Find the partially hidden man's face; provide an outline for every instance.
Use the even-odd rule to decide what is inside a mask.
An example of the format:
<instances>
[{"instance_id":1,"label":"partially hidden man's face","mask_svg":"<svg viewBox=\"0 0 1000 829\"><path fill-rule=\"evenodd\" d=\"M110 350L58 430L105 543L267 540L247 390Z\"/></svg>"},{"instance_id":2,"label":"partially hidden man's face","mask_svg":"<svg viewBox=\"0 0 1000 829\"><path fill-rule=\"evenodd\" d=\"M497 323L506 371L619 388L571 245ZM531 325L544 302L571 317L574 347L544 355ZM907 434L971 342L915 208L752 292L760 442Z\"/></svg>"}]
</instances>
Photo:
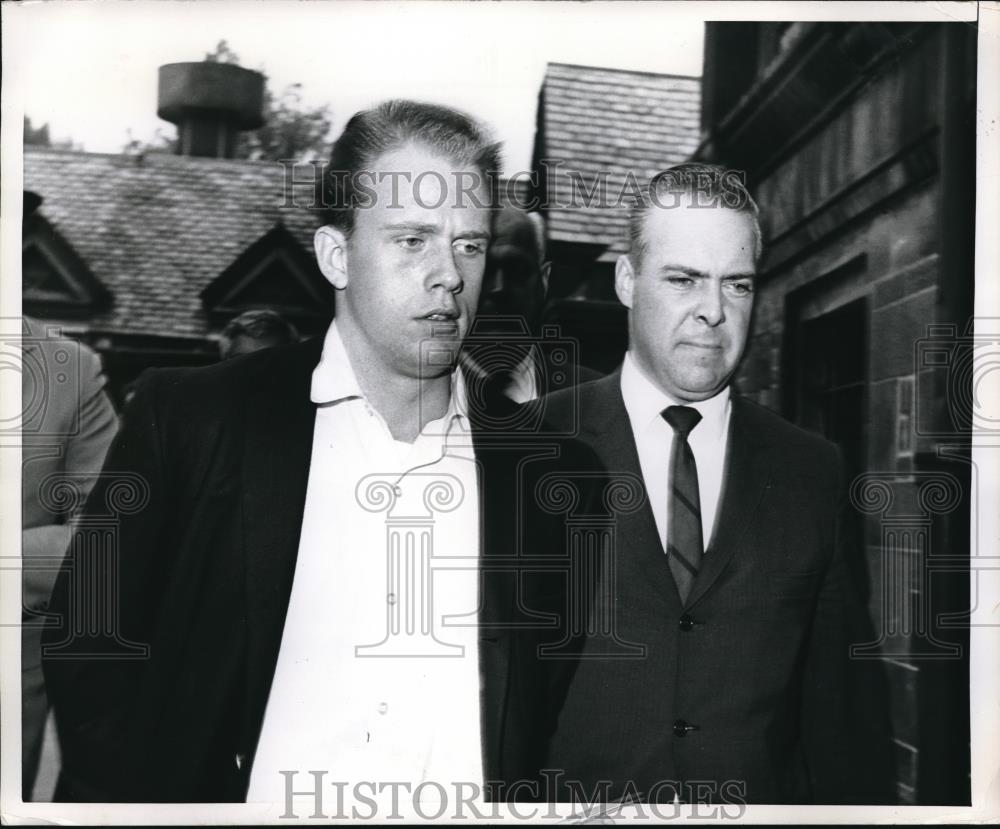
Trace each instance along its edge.
<instances>
[{"instance_id":1,"label":"partially hidden man's face","mask_svg":"<svg viewBox=\"0 0 1000 829\"><path fill-rule=\"evenodd\" d=\"M479 170L463 167L427 147L410 143L376 158L370 166L378 180L364 179L363 186L374 194L367 205L356 207L354 229L349 239L338 229L324 226L316 234L316 249L321 269L339 291L336 318L342 335L353 347L352 356L378 364L370 368L420 379L449 373L474 315L482 283L491 219L488 190Z\"/></svg>"},{"instance_id":2,"label":"partially hidden man's face","mask_svg":"<svg viewBox=\"0 0 1000 829\"><path fill-rule=\"evenodd\" d=\"M503 238L494 243L488 252L487 265L479 308L480 320L488 325L491 317L516 317L526 330L533 333L537 327L544 300L544 284L542 272L536 251Z\"/></svg>"},{"instance_id":3,"label":"partially hidden man's face","mask_svg":"<svg viewBox=\"0 0 1000 829\"><path fill-rule=\"evenodd\" d=\"M616 271L616 290L621 301L629 308L630 349L640 369L665 392L680 402L704 401L721 391L729 383L745 348L752 311L755 267L753 218L749 214L718 206L692 207L690 197L684 197L672 208L651 207L646 217L644 231L646 249L637 272L628 256L620 258Z\"/></svg>"}]
</instances>

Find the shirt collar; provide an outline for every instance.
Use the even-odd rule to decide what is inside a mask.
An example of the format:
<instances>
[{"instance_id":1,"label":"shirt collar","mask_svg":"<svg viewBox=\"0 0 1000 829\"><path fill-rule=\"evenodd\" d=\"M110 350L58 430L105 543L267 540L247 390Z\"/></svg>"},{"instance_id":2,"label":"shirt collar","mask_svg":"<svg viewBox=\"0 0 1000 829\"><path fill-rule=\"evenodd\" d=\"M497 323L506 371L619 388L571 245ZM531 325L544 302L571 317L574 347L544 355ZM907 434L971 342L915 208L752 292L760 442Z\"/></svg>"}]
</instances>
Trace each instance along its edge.
<instances>
[{"instance_id":1,"label":"shirt collar","mask_svg":"<svg viewBox=\"0 0 1000 829\"><path fill-rule=\"evenodd\" d=\"M329 327L325 337L321 357L312 375L310 400L318 405L330 405L352 399L365 399L339 332L335 320ZM453 419L458 418L463 429L469 429L467 389L461 370L456 369L451 376L451 394L448 408L442 420L450 427Z\"/></svg>"},{"instance_id":2,"label":"shirt collar","mask_svg":"<svg viewBox=\"0 0 1000 829\"><path fill-rule=\"evenodd\" d=\"M353 398L364 398L337 327L335 320L329 327L325 336L321 358L312 375L310 398L314 403L327 405Z\"/></svg>"},{"instance_id":3,"label":"shirt collar","mask_svg":"<svg viewBox=\"0 0 1000 829\"><path fill-rule=\"evenodd\" d=\"M445 420L450 424L453 419L457 418L462 429L469 430L470 426L467 391L465 379L462 370L456 367L452 374L451 383L451 392L448 410L445 414Z\"/></svg>"},{"instance_id":4,"label":"shirt collar","mask_svg":"<svg viewBox=\"0 0 1000 829\"><path fill-rule=\"evenodd\" d=\"M532 344L523 359L510 374L510 381L503 391L504 395L516 403L530 402L539 396L536 359L536 347ZM463 375L466 371L476 383L483 384L489 381L489 374L467 351L463 351L460 358L460 364L463 370Z\"/></svg>"},{"instance_id":5,"label":"shirt collar","mask_svg":"<svg viewBox=\"0 0 1000 829\"><path fill-rule=\"evenodd\" d=\"M621 374L621 391L626 410L632 423L644 430L664 422L660 413L667 407L673 405L685 405L695 409L703 416L695 428L713 439L722 440L728 425L730 406L730 390L728 385L714 397L698 402L683 403L674 399L659 388L642 372L630 352L626 352Z\"/></svg>"}]
</instances>

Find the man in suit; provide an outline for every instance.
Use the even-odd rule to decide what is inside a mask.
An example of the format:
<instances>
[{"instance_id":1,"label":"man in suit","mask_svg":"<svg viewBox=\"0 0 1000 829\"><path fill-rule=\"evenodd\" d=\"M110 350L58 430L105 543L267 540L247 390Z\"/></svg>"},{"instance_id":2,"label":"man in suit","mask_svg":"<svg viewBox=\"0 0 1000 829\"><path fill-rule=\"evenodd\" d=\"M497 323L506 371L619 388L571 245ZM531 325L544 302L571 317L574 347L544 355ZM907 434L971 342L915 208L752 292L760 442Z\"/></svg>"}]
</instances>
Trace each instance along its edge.
<instances>
[{"instance_id":1,"label":"man in suit","mask_svg":"<svg viewBox=\"0 0 1000 829\"><path fill-rule=\"evenodd\" d=\"M548 513L519 510L519 497L534 493L534 479L573 462L574 447L529 456L491 435L455 364L480 291L491 222L488 175L499 167L497 148L472 119L443 107L393 100L352 117L333 150L321 191L325 222L314 237L318 266L338 291L337 316L323 340L268 349L204 369L151 371L138 389L86 514L111 526L100 544L78 537L52 602L65 624L46 635L46 674L52 690L64 757L59 799L146 801L282 801L304 794L309 815L332 783L375 781L402 783L497 783L488 797L518 797L498 785L537 775L554 706L532 634L511 630L520 610L544 612L553 590L511 569L511 557L527 551L524 540L550 551L563 543L564 527ZM91 584L117 588L101 606ZM84 625L100 610L103 628Z\"/></svg>"},{"instance_id":2,"label":"man in suit","mask_svg":"<svg viewBox=\"0 0 1000 829\"><path fill-rule=\"evenodd\" d=\"M562 796L589 794L654 802L712 802L793 803L851 802L857 781L847 761L848 616L853 610L844 565L845 480L838 448L731 392L730 383L747 343L761 243L757 206L738 178L710 165L684 164L657 175L631 217L631 251L617 262L614 288L629 312L629 347L623 366L610 376L544 400L546 415L558 425L579 417L581 438L593 447L610 473L641 474L648 500L642 509L619 518L614 565L606 569L591 612L613 620L620 638L641 650L633 658L602 659L585 640L546 764L563 783Z\"/></svg>"}]
</instances>

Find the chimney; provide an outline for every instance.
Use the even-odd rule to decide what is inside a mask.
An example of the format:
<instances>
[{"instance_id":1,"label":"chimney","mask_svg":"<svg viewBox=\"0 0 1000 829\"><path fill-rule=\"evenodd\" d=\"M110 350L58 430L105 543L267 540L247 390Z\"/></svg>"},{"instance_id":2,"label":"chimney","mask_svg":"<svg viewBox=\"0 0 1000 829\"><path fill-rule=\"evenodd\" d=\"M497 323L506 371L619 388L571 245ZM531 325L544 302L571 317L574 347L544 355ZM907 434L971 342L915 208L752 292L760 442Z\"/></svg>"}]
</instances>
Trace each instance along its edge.
<instances>
[{"instance_id":1,"label":"chimney","mask_svg":"<svg viewBox=\"0 0 1000 829\"><path fill-rule=\"evenodd\" d=\"M263 123L263 95L265 79L261 73L231 64L204 61L167 64L159 68L158 116L178 126L178 153L182 155L221 158L233 158L238 131L259 128Z\"/></svg>"}]
</instances>

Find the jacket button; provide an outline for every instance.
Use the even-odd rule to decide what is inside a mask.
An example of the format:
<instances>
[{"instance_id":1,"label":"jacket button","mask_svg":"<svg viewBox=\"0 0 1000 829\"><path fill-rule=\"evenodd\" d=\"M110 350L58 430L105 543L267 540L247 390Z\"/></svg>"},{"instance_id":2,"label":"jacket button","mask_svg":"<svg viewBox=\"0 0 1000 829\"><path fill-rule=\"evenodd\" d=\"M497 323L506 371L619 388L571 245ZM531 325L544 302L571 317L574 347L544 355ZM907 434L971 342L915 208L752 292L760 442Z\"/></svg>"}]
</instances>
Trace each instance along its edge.
<instances>
[{"instance_id":1,"label":"jacket button","mask_svg":"<svg viewBox=\"0 0 1000 829\"><path fill-rule=\"evenodd\" d=\"M686 613L679 618L679 626L681 631L687 632L691 631L695 623L691 616Z\"/></svg>"},{"instance_id":2,"label":"jacket button","mask_svg":"<svg viewBox=\"0 0 1000 829\"><path fill-rule=\"evenodd\" d=\"M699 726L689 723L682 719L677 719L673 725L673 732L676 737L685 737L688 731L699 730Z\"/></svg>"}]
</instances>

